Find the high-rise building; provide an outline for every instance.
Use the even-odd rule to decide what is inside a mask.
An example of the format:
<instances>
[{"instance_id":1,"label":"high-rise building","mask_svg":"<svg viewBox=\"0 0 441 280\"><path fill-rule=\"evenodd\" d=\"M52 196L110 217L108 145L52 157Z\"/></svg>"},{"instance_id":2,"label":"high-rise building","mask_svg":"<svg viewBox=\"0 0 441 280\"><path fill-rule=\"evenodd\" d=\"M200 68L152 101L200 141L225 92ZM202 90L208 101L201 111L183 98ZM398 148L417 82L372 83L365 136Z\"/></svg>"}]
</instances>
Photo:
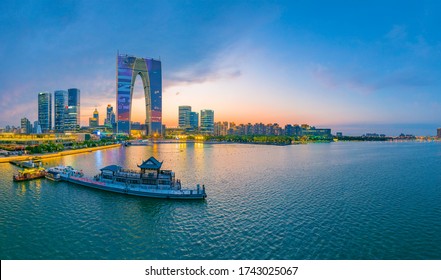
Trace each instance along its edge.
<instances>
[{"instance_id":1,"label":"high-rise building","mask_svg":"<svg viewBox=\"0 0 441 280\"><path fill-rule=\"evenodd\" d=\"M32 129L31 128L32 126L29 120L25 117L21 119L21 132L25 134L28 134L32 133Z\"/></svg>"},{"instance_id":2,"label":"high-rise building","mask_svg":"<svg viewBox=\"0 0 441 280\"><path fill-rule=\"evenodd\" d=\"M38 121L34 121L33 129L33 133L39 134L43 133L41 131L41 127Z\"/></svg>"},{"instance_id":3,"label":"high-rise building","mask_svg":"<svg viewBox=\"0 0 441 280\"><path fill-rule=\"evenodd\" d=\"M229 124L228 122L216 122L214 125L214 135L217 136L224 136L228 134Z\"/></svg>"},{"instance_id":4,"label":"high-rise building","mask_svg":"<svg viewBox=\"0 0 441 280\"><path fill-rule=\"evenodd\" d=\"M109 103L106 109L106 118L104 122L104 124L106 127L114 129L116 125L115 118L115 114L113 110L113 108Z\"/></svg>"},{"instance_id":5,"label":"high-rise building","mask_svg":"<svg viewBox=\"0 0 441 280\"><path fill-rule=\"evenodd\" d=\"M98 127L99 125L99 111L98 113L97 109L96 107L93 113L93 117L89 118L89 127Z\"/></svg>"},{"instance_id":6,"label":"high-rise building","mask_svg":"<svg viewBox=\"0 0 441 280\"><path fill-rule=\"evenodd\" d=\"M437 138L441 138L441 128L438 128L437 131Z\"/></svg>"},{"instance_id":7,"label":"high-rise building","mask_svg":"<svg viewBox=\"0 0 441 280\"><path fill-rule=\"evenodd\" d=\"M75 131L79 130L80 126L80 115L81 117L80 111L81 113L80 106L80 90L75 88L70 88L72 89L68 89L68 106L64 122L65 130L70 131Z\"/></svg>"},{"instance_id":8,"label":"high-rise building","mask_svg":"<svg viewBox=\"0 0 441 280\"><path fill-rule=\"evenodd\" d=\"M190 126L192 130L197 130L199 126L199 114L196 112L190 112Z\"/></svg>"},{"instance_id":9,"label":"high-rise building","mask_svg":"<svg viewBox=\"0 0 441 280\"><path fill-rule=\"evenodd\" d=\"M96 107L95 110L93 113L93 119L94 117L97 121L97 126L99 126L99 113Z\"/></svg>"},{"instance_id":10,"label":"high-rise building","mask_svg":"<svg viewBox=\"0 0 441 280\"><path fill-rule=\"evenodd\" d=\"M65 90L56 90L54 93L54 128L56 133L60 133L64 132L65 126L65 116L67 115L68 103L68 92Z\"/></svg>"},{"instance_id":11,"label":"high-rise building","mask_svg":"<svg viewBox=\"0 0 441 280\"><path fill-rule=\"evenodd\" d=\"M116 96L117 124L117 132L122 133L130 134L131 128L131 107L133 90L136 79L139 75L143 83L144 92L146 103L146 131L148 135L162 135L162 78L161 61L157 59L133 57L135 56L117 54L117 92Z\"/></svg>"},{"instance_id":12,"label":"high-rise building","mask_svg":"<svg viewBox=\"0 0 441 280\"><path fill-rule=\"evenodd\" d=\"M187 129L191 127L190 122L190 120L191 106L179 106L179 128Z\"/></svg>"},{"instance_id":13,"label":"high-rise building","mask_svg":"<svg viewBox=\"0 0 441 280\"><path fill-rule=\"evenodd\" d=\"M200 130L202 133L209 134L213 134L214 132L214 112L213 110L205 109L203 110L201 110L201 117Z\"/></svg>"},{"instance_id":14,"label":"high-rise building","mask_svg":"<svg viewBox=\"0 0 441 280\"><path fill-rule=\"evenodd\" d=\"M112 118L114 119L115 114L114 116L113 107L109 104L108 103L106 110L106 117L104 121L104 125L108 127L112 127Z\"/></svg>"},{"instance_id":15,"label":"high-rise building","mask_svg":"<svg viewBox=\"0 0 441 280\"><path fill-rule=\"evenodd\" d=\"M42 133L46 133L50 131L52 127L52 94L49 92L40 92L38 95L38 120L41 127Z\"/></svg>"}]
</instances>

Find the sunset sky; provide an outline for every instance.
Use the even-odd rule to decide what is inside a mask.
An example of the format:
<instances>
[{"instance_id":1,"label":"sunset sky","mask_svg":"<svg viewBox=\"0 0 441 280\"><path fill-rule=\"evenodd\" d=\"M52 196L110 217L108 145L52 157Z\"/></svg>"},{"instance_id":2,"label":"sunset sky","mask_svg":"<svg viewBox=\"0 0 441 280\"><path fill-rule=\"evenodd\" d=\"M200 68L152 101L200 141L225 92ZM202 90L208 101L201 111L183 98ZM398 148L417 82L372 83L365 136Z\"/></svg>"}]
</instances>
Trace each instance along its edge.
<instances>
[{"instance_id":1,"label":"sunset sky","mask_svg":"<svg viewBox=\"0 0 441 280\"><path fill-rule=\"evenodd\" d=\"M116 52L161 59L163 75L163 122L169 127L177 126L178 105L189 105L196 111L212 108L215 112L215 121L254 122L287 124L306 123L354 135L372 132L396 135L402 132L420 135L436 135L436 127L441 127L441 1L319 1L16 1L2 0L0 4L0 59L2 68L0 78L0 127L11 125L19 126L21 117L26 117L33 121L37 119L37 93L75 87L81 89L82 125L86 125L96 106L100 112L102 124L107 104L115 105ZM142 83L138 78L135 88L132 120L144 122Z\"/></svg>"}]
</instances>

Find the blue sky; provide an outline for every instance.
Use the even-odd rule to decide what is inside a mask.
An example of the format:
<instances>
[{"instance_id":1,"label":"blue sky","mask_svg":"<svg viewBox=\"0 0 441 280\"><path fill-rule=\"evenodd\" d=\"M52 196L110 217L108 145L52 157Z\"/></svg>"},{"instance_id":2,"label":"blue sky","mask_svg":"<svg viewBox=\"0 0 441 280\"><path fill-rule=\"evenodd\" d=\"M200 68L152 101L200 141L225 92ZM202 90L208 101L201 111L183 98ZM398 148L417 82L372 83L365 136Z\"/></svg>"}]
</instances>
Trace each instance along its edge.
<instances>
[{"instance_id":1,"label":"blue sky","mask_svg":"<svg viewBox=\"0 0 441 280\"><path fill-rule=\"evenodd\" d=\"M85 126L96 105L103 117L107 104L115 104L116 51L147 57L161 58L163 69L163 119L166 126L176 126L178 105L191 105L194 110L215 109L215 121L233 121L237 123L257 122L287 124L306 123L354 135L372 132L396 135L402 132L423 135L434 135L441 122L441 2L437 1L144 1L0 1L0 59L2 67L0 78L0 127L10 124L18 126L21 117L37 120L37 92L77 87L81 89L82 122ZM143 121L142 112L143 104L140 81L136 81L132 120Z\"/></svg>"}]
</instances>

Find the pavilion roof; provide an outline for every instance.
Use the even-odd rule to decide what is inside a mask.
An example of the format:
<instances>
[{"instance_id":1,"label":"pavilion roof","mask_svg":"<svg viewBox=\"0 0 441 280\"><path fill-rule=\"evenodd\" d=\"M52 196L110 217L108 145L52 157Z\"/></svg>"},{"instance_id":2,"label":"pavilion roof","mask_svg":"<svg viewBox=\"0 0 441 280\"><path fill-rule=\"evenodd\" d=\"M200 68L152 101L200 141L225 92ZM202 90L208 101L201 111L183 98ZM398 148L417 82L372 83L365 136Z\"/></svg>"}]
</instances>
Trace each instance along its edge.
<instances>
[{"instance_id":1,"label":"pavilion roof","mask_svg":"<svg viewBox=\"0 0 441 280\"><path fill-rule=\"evenodd\" d=\"M122 167L117 165L111 165L104 167L99 170L101 171L106 170L114 172L120 171L118 170L122 169Z\"/></svg>"},{"instance_id":2,"label":"pavilion roof","mask_svg":"<svg viewBox=\"0 0 441 280\"><path fill-rule=\"evenodd\" d=\"M160 162L155 158L153 156L151 157L145 161L140 165L137 166L142 169L154 170L158 170L161 168L162 164L162 162Z\"/></svg>"}]
</instances>

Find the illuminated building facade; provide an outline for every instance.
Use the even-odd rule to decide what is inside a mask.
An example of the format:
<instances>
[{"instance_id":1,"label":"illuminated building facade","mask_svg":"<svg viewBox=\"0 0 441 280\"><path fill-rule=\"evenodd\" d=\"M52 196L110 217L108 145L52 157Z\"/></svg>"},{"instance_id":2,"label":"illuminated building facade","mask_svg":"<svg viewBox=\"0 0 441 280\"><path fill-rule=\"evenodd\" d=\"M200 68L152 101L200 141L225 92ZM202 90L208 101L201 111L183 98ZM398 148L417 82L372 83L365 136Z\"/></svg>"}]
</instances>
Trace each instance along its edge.
<instances>
[{"instance_id":1,"label":"illuminated building facade","mask_svg":"<svg viewBox=\"0 0 441 280\"><path fill-rule=\"evenodd\" d=\"M104 122L104 125L108 127L113 128L113 127L115 123L115 112L114 114L113 107L109 104L108 103L106 110L106 118Z\"/></svg>"},{"instance_id":2,"label":"illuminated building facade","mask_svg":"<svg viewBox=\"0 0 441 280\"><path fill-rule=\"evenodd\" d=\"M143 84L146 110L146 131L147 135L151 135L162 134L162 84L161 61L148 58L139 58L134 56L117 54L117 93L116 98L117 110L117 133L123 133L130 134L131 128L131 105L135 80L139 74Z\"/></svg>"},{"instance_id":3,"label":"illuminated building facade","mask_svg":"<svg viewBox=\"0 0 441 280\"><path fill-rule=\"evenodd\" d=\"M99 111L98 113L97 109L96 107L93 113L93 117L91 118L89 118L89 127L98 127L99 125Z\"/></svg>"},{"instance_id":4,"label":"illuminated building facade","mask_svg":"<svg viewBox=\"0 0 441 280\"><path fill-rule=\"evenodd\" d=\"M52 127L52 94L49 92L40 92L38 95L38 121L41 127L42 133L46 133L50 131Z\"/></svg>"},{"instance_id":5,"label":"illuminated building facade","mask_svg":"<svg viewBox=\"0 0 441 280\"><path fill-rule=\"evenodd\" d=\"M58 90L54 92L54 128L56 133L60 133L64 132L64 121L68 106L68 92L65 90Z\"/></svg>"},{"instance_id":6,"label":"illuminated building facade","mask_svg":"<svg viewBox=\"0 0 441 280\"><path fill-rule=\"evenodd\" d=\"M81 117L80 111L81 113L80 106L80 90L76 88L70 88L72 89L68 89L68 104L67 111L66 113L64 122L65 130L70 131L78 131L80 127L80 115Z\"/></svg>"}]
</instances>

